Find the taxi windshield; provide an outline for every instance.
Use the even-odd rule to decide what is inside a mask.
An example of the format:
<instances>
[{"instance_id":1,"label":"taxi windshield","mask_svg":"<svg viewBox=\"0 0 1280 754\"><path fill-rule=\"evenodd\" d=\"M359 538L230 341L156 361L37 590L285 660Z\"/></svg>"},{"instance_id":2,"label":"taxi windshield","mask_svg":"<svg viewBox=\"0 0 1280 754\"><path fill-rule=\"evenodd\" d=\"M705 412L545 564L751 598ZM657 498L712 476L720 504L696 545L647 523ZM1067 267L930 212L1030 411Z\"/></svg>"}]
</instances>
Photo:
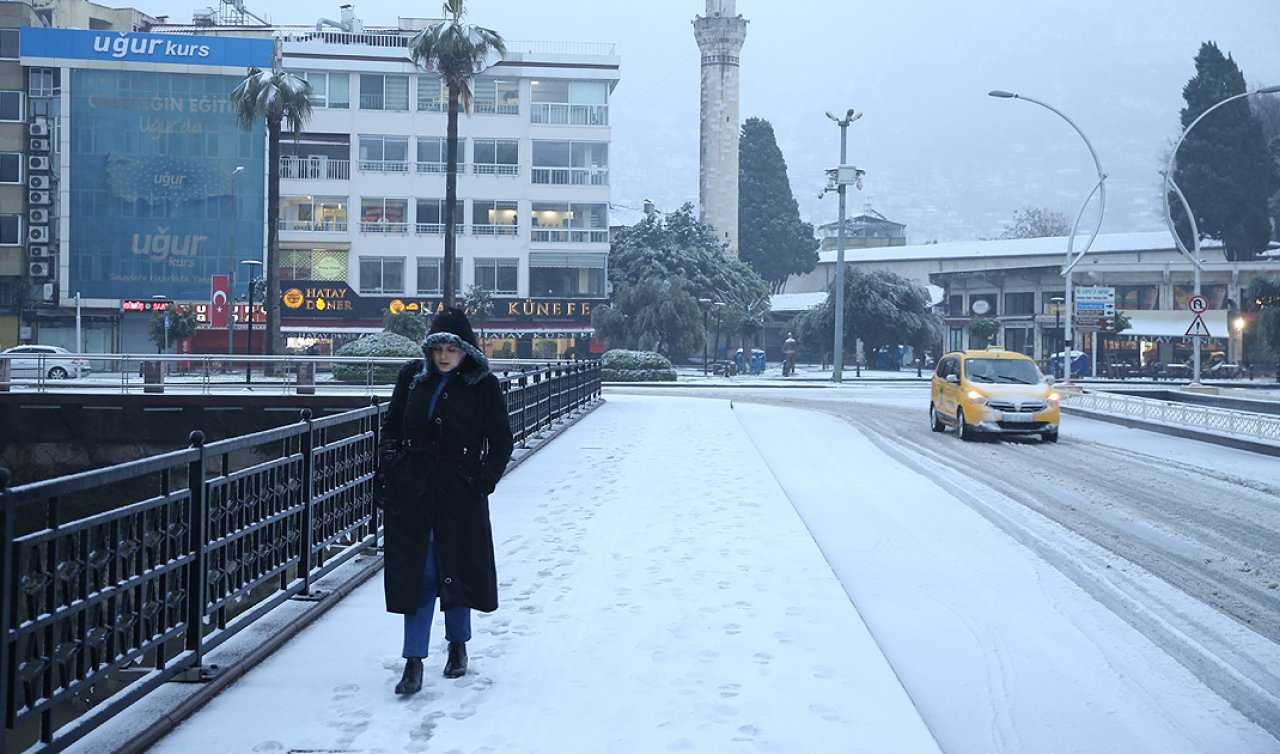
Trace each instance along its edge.
<instances>
[{"instance_id":1,"label":"taxi windshield","mask_svg":"<svg viewBox=\"0 0 1280 754\"><path fill-rule=\"evenodd\" d=\"M965 360L965 376L970 382L993 383L1032 384L1040 382L1042 378L1038 369L1032 361L1021 359L1003 359L974 358Z\"/></svg>"}]
</instances>

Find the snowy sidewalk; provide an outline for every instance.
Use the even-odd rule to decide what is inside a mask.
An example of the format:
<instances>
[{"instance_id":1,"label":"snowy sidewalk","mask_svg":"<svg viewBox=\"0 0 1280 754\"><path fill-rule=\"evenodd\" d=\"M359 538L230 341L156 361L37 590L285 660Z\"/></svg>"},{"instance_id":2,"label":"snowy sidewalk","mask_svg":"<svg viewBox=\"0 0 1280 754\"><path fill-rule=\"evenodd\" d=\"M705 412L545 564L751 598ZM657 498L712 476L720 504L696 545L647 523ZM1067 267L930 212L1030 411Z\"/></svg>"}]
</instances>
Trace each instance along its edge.
<instances>
[{"instance_id":1,"label":"snowy sidewalk","mask_svg":"<svg viewBox=\"0 0 1280 754\"><path fill-rule=\"evenodd\" d=\"M441 678L443 629L438 615L424 691L409 699L391 693L400 672L400 617L384 613L380 575L355 592L154 747L158 753L335 751L642 752L804 751L937 752L933 738L833 572L727 401L618 396L601 407L505 477L491 501L503 604L495 614L474 616L470 674L455 682Z\"/></svg>"}]
</instances>

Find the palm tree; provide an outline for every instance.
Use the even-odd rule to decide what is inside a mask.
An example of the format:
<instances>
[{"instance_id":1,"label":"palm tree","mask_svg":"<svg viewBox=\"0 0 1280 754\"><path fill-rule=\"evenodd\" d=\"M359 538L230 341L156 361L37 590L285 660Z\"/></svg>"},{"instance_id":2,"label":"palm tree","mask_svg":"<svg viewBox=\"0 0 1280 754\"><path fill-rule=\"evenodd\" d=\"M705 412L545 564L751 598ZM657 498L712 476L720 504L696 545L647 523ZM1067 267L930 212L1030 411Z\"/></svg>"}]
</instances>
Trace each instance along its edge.
<instances>
[{"instance_id":1,"label":"palm tree","mask_svg":"<svg viewBox=\"0 0 1280 754\"><path fill-rule=\"evenodd\" d=\"M472 99L471 79L506 53L505 43L500 35L491 29L462 23L466 13L463 0L445 0L442 7L447 20L428 26L413 37L409 49L413 62L427 71L438 73L448 88L446 175L446 192L444 212L445 240L442 280L445 307L455 306L456 247L454 210L456 202L458 125L459 103L470 115Z\"/></svg>"},{"instance_id":2,"label":"palm tree","mask_svg":"<svg viewBox=\"0 0 1280 754\"><path fill-rule=\"evenodd\" d=\"M265 119L268 138L268 184L266 284L267 288L265 298L267 335L264 346L264 355L275 355L281 337L278 232L280 197L280 140L282 124L287 124L293 134L299 134L311 115L310 83L280 69L267 71L251 66L246 77L230 95L240 126L249 131Z\"/></svg>"}]
</instances>

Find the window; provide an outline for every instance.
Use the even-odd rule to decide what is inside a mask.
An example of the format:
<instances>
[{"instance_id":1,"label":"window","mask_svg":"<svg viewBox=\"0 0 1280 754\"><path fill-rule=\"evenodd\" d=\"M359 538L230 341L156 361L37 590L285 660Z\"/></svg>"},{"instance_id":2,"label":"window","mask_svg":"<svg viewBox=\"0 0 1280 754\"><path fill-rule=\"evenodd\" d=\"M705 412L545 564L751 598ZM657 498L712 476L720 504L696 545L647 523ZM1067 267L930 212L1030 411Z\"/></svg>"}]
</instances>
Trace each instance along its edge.
<instances>
[{"instance_id":1,"label":"window","mask_svg":"<svg viewBox=\"0 0 1280 754\"><path fill-rule=\"evenodd\" d=\"M0 121L24 121L23 93L16 91L0 91Z\"/></svg>"},{"instance_id":2,"label":"window","mask_svg":"<svg viewBox=\"0 0 1280 754\"><path fill-rule=\"evenodd\" d=\"M279 267L281 280L343 281L347 279L348 252L340 250L320 249L281 249Z\"/></svg>"},{"instance_id":3,"label":"window","mask_svg":"<svg viewBox=\"0 0 1280 754\"><path fill-rule=\"evenodd\" d=\"M529 264L529 296L534 297L603 297L605 293L606 265L607 254L557 253L530 253Z\"/></svg>"},{"instance_id":4,"label":"window","mask_svg":"<svg viewBox=\"0 0 1280 754\"><path fill-rule=\"evenodd\" d=\"M417 170L418 174L427 173L445 173L447 168L447 139L438 137L417 137ZM458 174L464 173L466 162L465 138L459 138L457 148Z\"/></svg>"},{"instance_id":5,"label":"window","mask_svg":"<svg viewBox=\"0 0 1280 754\"><path fill-rule=\"evenodd\" d=\"M346 232L348 223L347 210L347 198L339 196L280 196L279 231Z\"/></svg>"},{"instance_id":6,"label":"window","mask_svg":"<svg viewBox=\"0 0 1280 754\"><path fill-rule=\"evenodd\" d=\"M1035 308L1034 293L1030 292L1023 293L1008 293L1004 294L1004 308L1001 314L1010 316L1015 315L1035 315Z\"/></svg>"},{"instance_id":7,"label":"window","mask_svg":"<svg viewBox=\"0 0 1280 754\"><path fill-rule=\"evenodd\" d=\"M1158 308L1159 291L1158 286L1152 285L1144 286L1115 286L1116 294L1115 306L1119 309L1153 310Z\"/></svg>"},{"instance_id":8,"label":"window","mask_svg":"<svg viewBox=\"0 0 1280 754\"><path fill-rule=\"evenodd\" d=\"M473 172L477 174L518 175L519 171L519 141L512 139L475 139L473 151Z\"/></svg>"},{"instance_id":9,"label":"window","mask_svg":"<svg viewBox=\"0 0 1280 754\"><path fill-rule=\"evenodd\" d=\"M18 29L8 28L4 29L0 29L0 59L19 59L19 45L20 33Z\"/></svg>"},{"instance_id":10,"label":"window","mask_svg":"<svg viewBox=\"0 0 1280 754\"><path fill-rule=\"evenodd\" d=\"M398 294L404 292L404 259L396 257L361 257L359 261L359 270L360 278L359 285L361 294L393 293Z\"/></svg>"},{"instance_id":11,"label":"window","mask_svg":"<svg viewBox=\"0 0 1280 754\"><path fill-rule=\"evenodd\" d=\"M1004 346L1006 350L1030 356L1034 356L1034 330L1024 327L1009 327L1004 330Z\"/></svg>"},{"instance_id":12,"label":"window","mask_svg":"<svg viewBox=\"0 0 1280 754\"><path fill-rule=\"evenodd\" d=\"M608 142L573 142L534 140L533 145L533 168L532 183L537 184L570 185L608 185Z\"/></svg>"},{"instance_id":13,"label":"window","mask_svg":"<svg viewBox=\"0 0 1280 754\"><path fill-rule=\"evenodd\" d=\"M22 169L23 161L23 154L14 152L4 152L0 154L0 183L13 184L20 184L24 182L24 178Z\"/></svg>"},{"instance_id":14,"label":"window","mask_svg":"<svg viewBox=\"0 0 1280 754\"><path fill-rule=\"evenodd\" d=\"M368 172L408 173L408 136L359 136L359 170Z\"/></svg>"},{"instance_id":15,"label":"window","mask_svg":"<svg viewBox=\"0 0 1280 754\"><path fill-rule=\"evenodd\" d=\"M518 228L518 202L513 200L482 200L478 199L472 201L472 234L480 235L516 236Z\"/></svg>"},{"instance_id":16,"label":"window","mask_svg":"<svg viewBox=\"0 0 1280 754\"><path fill-rule=\"evenodd\" d=\"M531 122L564 125L608 125L608 87L605 82L591 81L541 80L533 83L532 90Z\"/></svg>"},{"instance_id":17,"label":"window","mask_svg":"<svg viewBox=\"0 0 1280 754\"><path fill-rule=\"evenodd\" d=\"M948 296L947 311L947 316L952 317L960 317L965 316L964 307L964 296L957 294Z\"/></svg>"},{"instance_id":18,"label":"window","mask_svg":"<svg viewBox=\"0 0 1280 754\"><path fill-rule=\"evenodd\" d=\"M52 68L29 68L28 93L30 97L52 97L60 93L58 85L59 71Z\"/></svg>"},{"instance_id":19,"label":"window","mask_svg":"<svg viewBox=\"0 0 1280 754\"><path fill-rule=\"evenodd\" d=\"M448 93L443 81L440 77L433 75L418 75L417 109L421 111L442 112L447 111L448 101Z\"/></svg>"},{"instance_id":20,"label":"window","mask_svg":"<svg viewBox=\"0 0 1280 754\"><path fill-rule=\"evenodd\" d=\"M474 263L475 285L496 295L515 295L517 291L517 279L519 263L517 259L497 258L477 258Z\"/></svg>"},{"instance_id":21,"label":"window","mask_svg":"<svg viewBox=\"0 0 1280 754\"><path fill-rule=\"evenodd\" d=\"M404 75L360 74L360 109L404 111L408 111L408 76Z\"/></svg>"},{"instance_id":22,"label":"window","mask_svg":"<svg viewBox=\"0 0 1280 754\"><path fill-rule=\"evenodd\" d=\"M372 197L361 197L361 233L407 234L407 199Z\"/></svg>"},{"instance_id":23,"label":"window","mask_svg":"<svg viewBox=\"0 0 1280 754\"><path fill-rule=\"evenodd\" d=\"M420 235L443 235L445 227L445 220L444 216L445 204L445 199L417 199L417 217L416 233ZM465 228L465 217L464 204L463 200L456 200L454 212L454 218L455 229Z\"/></svg>"},{"instance_id":24,"label":"window","mask_svg":"<svg viewBox=\"0 0 1280 754\"><path fill-rule=\"evenodd\" d=\"M531 212L531 242L586 243L609 243L607 204L533 202Z\"/></svg>"},{"instance_id":25,"label":"window","mask_svg":"<svg viewBox=\"0 0 1280 754\"><path fill-rule=\"evenodd\" d=\"M473 112L480 113L515 115L519 113L519 88L517 80L480 77L473 80Z\"/></svg>"},{"instance_id":26,"label":"window","mask_svg":"<svg viewBox=\"0 0 1280 754\"><path fill-rule=\"evenodd\" d=\"M312 86L311 95L312 106L317 108L346 109L350 108L350 88L349 73L332 73L308 71L303 71L296 74L301 78L307 81Z\"/></svg>"},{"instance_id":27,"label":"window","mask_svg":"<svg viewBox=\"0 0 1280 754\"><path fill-rule=\"evenodd\" d=\"M16 214L7 214L5 215L0 215L0 245L12 246L20 244L22 240L21 235L21 216Z\"/></svg>"},{"instance_id":28,"label":"window","mask_svg":"<svg viewBox=\"0 0 1280 754\"><path fill-rule=\"evenodd\" d=\"M417 294L422 295L443 295L442 278L443 260L438 258L418 258L417 263L418 276L417 281ZM461 269L462 258L457 258L455 262L455 276L454 287L456 295L462 295L461 276L456 272Z\"/></svg>"}]
</instances>

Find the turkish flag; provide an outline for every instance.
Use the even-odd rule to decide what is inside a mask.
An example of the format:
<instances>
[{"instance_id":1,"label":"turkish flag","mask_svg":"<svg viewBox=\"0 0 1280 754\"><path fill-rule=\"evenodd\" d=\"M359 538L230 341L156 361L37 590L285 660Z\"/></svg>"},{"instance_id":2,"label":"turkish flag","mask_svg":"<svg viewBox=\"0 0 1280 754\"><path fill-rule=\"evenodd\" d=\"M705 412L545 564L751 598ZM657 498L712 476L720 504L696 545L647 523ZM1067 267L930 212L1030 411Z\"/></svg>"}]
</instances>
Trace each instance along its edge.
<instances>
[{"instance_id":1,"label":"turkish flag","mask_svg":"<svg viewBox=\"0 0 1280 754\"><path fill-rule=\"evenodd\" d=\"M210 324L212 328L224 329L229 326L229 304L228 299L229 275L211 275L211 309Z\"/></svg>"}]
</instances>

